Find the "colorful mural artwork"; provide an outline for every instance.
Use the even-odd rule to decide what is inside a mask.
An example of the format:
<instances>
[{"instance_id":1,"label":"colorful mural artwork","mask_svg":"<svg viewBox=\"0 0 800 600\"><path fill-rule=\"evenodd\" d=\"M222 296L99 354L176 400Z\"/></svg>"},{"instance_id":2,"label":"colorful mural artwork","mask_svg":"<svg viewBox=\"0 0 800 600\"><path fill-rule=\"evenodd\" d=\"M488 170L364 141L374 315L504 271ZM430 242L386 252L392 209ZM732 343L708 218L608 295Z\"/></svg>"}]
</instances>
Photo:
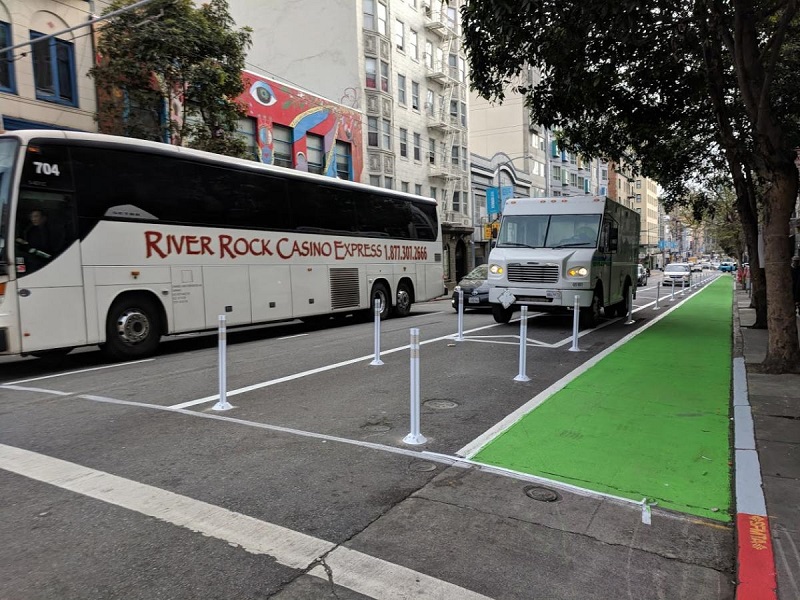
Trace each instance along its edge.
<instances>
[{"instance_id":1,"label":"colorful mural artwork","mask_svg":"<svg viewBox=\"0 0 800 600\"><path fill-rule=\"evenodd\" d=\"M245 92L237 99L246 106L247 116L257 121L256 139L260 161L267 164L275 164L273 129L275 124L292 128L292 162L295 169L308 171L308 133L322 137L324 160L322 173L332 177L342 177L345 169L349 170L348 180L360 181L363 165L362 134L362 114L357 110L291 87L248 71L243 71ZM344 142L337 147L337 142Z\"/></svg>"}]
</instances>

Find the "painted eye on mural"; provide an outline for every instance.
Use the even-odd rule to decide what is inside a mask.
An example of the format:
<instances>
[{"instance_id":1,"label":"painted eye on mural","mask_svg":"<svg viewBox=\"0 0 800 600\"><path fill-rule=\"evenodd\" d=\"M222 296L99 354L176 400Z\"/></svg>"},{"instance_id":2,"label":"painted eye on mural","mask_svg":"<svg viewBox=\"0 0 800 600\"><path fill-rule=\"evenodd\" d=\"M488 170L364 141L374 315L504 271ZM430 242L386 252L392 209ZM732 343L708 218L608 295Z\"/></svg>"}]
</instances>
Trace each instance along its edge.
<instances>
[{"instance_id":1,"label":"painted eye on mural","mask_svg":"<svg viewBox=\"0 0 800 600\"><path fill-rule=\"evenodd\" d=\"M270 86L266 83L261 81L257 81L250 87L250 93L256 101L265 106L269 106L273 104L277 101L276 97Z\"/></svg>"}]
</instances>

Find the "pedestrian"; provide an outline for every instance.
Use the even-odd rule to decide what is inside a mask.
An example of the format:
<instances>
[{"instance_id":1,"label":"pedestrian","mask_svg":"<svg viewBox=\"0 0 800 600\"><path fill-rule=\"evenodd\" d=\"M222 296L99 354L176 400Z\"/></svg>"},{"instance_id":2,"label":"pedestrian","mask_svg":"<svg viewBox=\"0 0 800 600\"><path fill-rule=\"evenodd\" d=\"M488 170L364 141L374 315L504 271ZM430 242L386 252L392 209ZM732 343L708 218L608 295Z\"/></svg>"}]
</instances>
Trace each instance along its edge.
<instances>
[{"instance_id":1,"label":"pedestrian","mask_svg":"<svg viewBox=\"0 0 800 600\"><path fill-rule=\"evenodd\" d=\"M21 237L17 237L16 241L25 255L26 272L30 273L44 267L61 248L63 241L52 229L47 220L47 215L43 210L36 208L29 213L29 224Z\"/></svg>"},{"instance_id":2,"label":"pedestrian","mask_svg":"<svg viewBox=\"0 0 800 600\"><path fill-rule=\"evenodd\" d=\"M800 315L800 256L796 255L792 258L791 265L791 271L792 291L793 299L795 304L796 314Z\"/></svg>"}]
</instances>

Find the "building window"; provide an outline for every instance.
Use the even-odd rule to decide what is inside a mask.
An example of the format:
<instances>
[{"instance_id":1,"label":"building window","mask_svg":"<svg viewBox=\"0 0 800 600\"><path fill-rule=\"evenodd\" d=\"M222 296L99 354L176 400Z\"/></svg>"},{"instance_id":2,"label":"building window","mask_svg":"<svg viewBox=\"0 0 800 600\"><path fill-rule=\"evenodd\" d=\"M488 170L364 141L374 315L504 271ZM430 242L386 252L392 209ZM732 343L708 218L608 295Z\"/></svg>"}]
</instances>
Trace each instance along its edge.
<instances>
[{"instance_id":1,"label":"building window","mask_svg":"<svg viewBox=\"0 0 800 600\"><path fill-rule=\"evenodd\" d=\"M398 83L397 81L398 89L398 102L402 105L406 105L407 101L406 96L406 77L403 75L398 75Z\"/></svg>"},{"instance_id":2,"label":"building window","mask_svg":"<svg viewBox=\"0 0 800 600\"><path fill-rule=\"evenodd\" d=\"M467 172L467 164L468 154L467 149L466 147L462 147L462 169Z\"/></svg>"},{"instance_id":3,"label":"building window","mask_svg":"<svg viewBox=\"0 0 800 600\"><path fill-rule=\"evenodd\" d=\"M455 212L460 212L460 205L461 207L460 198L460 193L459 191L455 191L453 192L452 203L452 210Z\"/></svg>"},{"instance_id":4,"label":"building window","mask_svg":"<svg viewBox=\"0 0 800 600\"><path fill-rule=\"evenodd\" d=\"M365 61L366 83L365 84L367 88L377 89L377 60L373 58L366 58Z\"/></svg>"},{"instance_id":5,"label":"building window","mask_svg":"<svg viewBox=\"0 0 800 600\"><path fill-rule=\"evenodd\" d=\"M395 42L397 50L404 51L405 49L404 40L405 42L404 33L404 24L401 20L396 20L395 27Z\"/></svg>"},{"instance_id":6,"label":"building window","mask_svg":"<svg viewBox=\"0 0 800 600\"><path fill-rule=\"evenodd\" d=\"M461 102L460 107L461 105L461 124L463 127L467 127L467 111L466 104L465 102Z\"/></svg>"},{"instance_id":7,"label":"building window","mask_svg":"<svg viewBox=\"0 0 800 600\"><path fill-rule=\"evenodd\" d=\"M458 123L458 110L459 104L458 100L450 100L449 112L452 123Z\"/></svg>"},{"instance_id":8,"label":"building window","mask_svg":"<svg viewBox=\"0 0 800 600\"><path fill-rule=\"evenodd\" d=\"M381 61L380 65L381 73L381 91L389 93L389 66L387 62Z\"/></svg>"},{"instance_id":9,"label":"building window","mask_svg":"<svg viewBox=\"0 0 800 600\"><path fill-rule=\"evenodd\" d=\"M412 86L412 102L411 100L412 109L419 110L420 106L420 87L418 82L412 81L411 88Z\"/></svg>"},{"instance_id":10,"label":"building window","mask_svg":"<svg viewBox=\"0 0 800 600\"><path fill-rule=\"evenodd\" d=\"M451 149L451 162L455 167L459 167L460 163L459 153L460 147L454 144Z\"/></svg>"},{"instance_id":11,"label":"building window","mask_svg":"<svg viewBox=\"0 0 800 600\"><path fill-rule=\"evenodd\" d=\"M373 147L379 147L378 134L378 121L377 117L368 117L368 125L367 129L368 135L368 146Z\"/></svg>"},{"instance_id":12,"label":"building window","mask_svg":"<svg viewBox=\"0 0 800 600\"><path fill-rule=\"evenodd\" d=\"M377 7L377 32L385 36L387 35L387 7L384 3L378 2Z\"/></svg>"},{"instance_id":13,"label":"building window","mask_svg":"<svg viewBox=\"0 0 800 600\"><path fill-rule=\"evenodd\" d=\"M560 180L561 178L561 167L559 166L553 165L552 168L552 178L555 180Z\"/></svg>"},{"instance_id":14,"label":"building window","mask_svg":"<svg viewBox=\"0 0 800 600\"><path fill-rule=\"evenodd\" d=\"M352 179L352 155L350 143L342 141L336 141L335 147L336 161L336 173L338 178L348 180Z\"/></svg>"},{"instance_id":15,"label":"building window","mask_svg":"<svg viewBox=\"0 0 800 600\"><path fill-rule=\"evenodd\" d=\"M55 102L72 106L77 106L74 50L73 43L50 37L49 39L31 43L36 94L37 99L51 102ZM32 41L45 35L38 32L30 31Z\"/></svg>"},{"instance_id":16,"label":"building window","mask_svg":"<svg viewBox=\"0 0 800 600\"><path fill-rule=\"evenodd\" d=\"M412 29L410 30L409 43L409 55L413 60L418 60L418 33Z\"/></svg>"},{"instance_id":17,"label":"building window","mask_svg":"<svg viewBox=\"0 0 800 600\"><path fill-rule=\"evenodd\" d=\"M438 191L436 187L431 187L430 190L430 197L435 200L437 199L437 193Z\"/></svg>"},{"instance_id":18,"label":"building window","mask_svg":"<svg viewBox=\"0 0 800 600\"><path fill-rule=\"evenodd\" d=\"M393 178L388 176L384 178L384 187L387 189L394 189L393 186Z\"/></svg>"},{"instance_id":19,"label":"building window","mask_svg":"<svg viewBox=\"0 0 800 600\"><path fill-rule=\"evenodd\" d=\"M376 28L375 9L375 0L363 0L362 4L363 6L363 25L364 29L373 30L373 32Z\"/></svg>"},{"instance_id":20,"label":"building window","mask_svg":"<svg viewBox=\"0 0 800 600\"><path fill-rule=\"evenodd\" d=\"M640 189L642 188L642 184L641 180L637 180L636 183L636 189Z\"/></svg>"},{"instance_id":21,"label":"building window","mask_svg":"<svg viewBox=\"0 0 800 600\"><path fill-rule=\"evenodd\" d=\"M273 124L273 164L280 166L293 168L292 155L292 129L283 125Z\"/></svg>"},{"instance_id":22,"label":"building window","mask_svg":"<svg viewBox=\"0 0 800 600\"><path fill-rule=\"evenodd\" d=\"M391 122L387 119L382 119L382 148L387 150L391 150Z\"/></svg>"},{"instance_id":23,"label":"building window","mask_svg":"<svg viewBox=\"0 0 800 600\"><path fill-rule=\"evenodd\" d=\"M428 89L426 92L426 98L425 107L426 111L430 116L434 116L434 94L433 90Z\"/></svg>"},{"instance_id":24,"label":"building window","mask_svg":"<svg viewBox=\"0 0 800 600\"><path fill-rule=\"evenodd\" d=\"M4 56L0 59L0 91L15 93L15 87L14 72L12 66L12 55L11 51L7 51ZM0 22L0 47L7 47L12 45L11 31L10 24L4 22Z\"/></svg>"},{"instance_id":25,"label":"building window","mask_svg":"<svg viewBox=\"0 0 800 600\"><path fill-rule=\"evenodd\" d=\"M436 164L436 156L435 158L436 150L436 140L432 138L429 139L429 143L428 160L431 165Z\"/></svg>"},{"instance_id":26,"label":"building window","mask_svg":"<svg viewBox=\"0 0 800 600\"><path fill-rule=\"evenodd\" d=\"M642 201L642 195L640 194L636 194L635 197L636 197L636 201L637 203L641 203Z\"/></svg>"},{"instance_id":27,"label":"building window","mask_svg":"<svg viewBox=\"0 0 800 600\"><path fill-rule=\"evenodd\" d=\"M447 26L451 29L457 33L457 8L448 6L446 15L447 21Z\"/></svg>"},{"instance_id":28,"label":"building window","mask_svg":"<svg viewBox=\"0 0 800 600\"><path fill-rule=\"evenodd\" d=\"M418 133L413 133L413 145L414 143L413 152L414 156L413 157L415 161L421 161L421 135Z\"/></svg>"},{"instance_id":29,"label":"building window","mask_svg":"<svg viewBox=\"0 0 800 600\"><path fill-rule=\"evenodd\" d=\"M453 79L458 79L458 58L456 54L448 54L448 65L449 69L448 74Z\"/></svg>"},{"instance_id":30,"label":"building window","mask_svg":"<svg viewBox=\"0 0 800 600\"><path fill-rule=\"evenodd\" d=\"M324 174L324 148L323 137L319 135L309 133L306 135L307 143L307 154L308 172L318 174Z\"/></svg>"},{"instance_id":31,"label":"building window","mask_svg":"<svg viewBox=\"0 0 800 600\"><path fill-rule=\"evenodd\" d=\"M401 192L408 193L409 191L409 183L404 181L402 181L401 184Z\"/></svg>"},{"instance_id":32,"label":"building window","mask_svg":"<svg viewBox=\"0 0 800 600\"><path fill-rule=\"evenodd\" d=\"M369 177L369 181L370 185L377 187L381 187L381 177L378 175L370 175Z\"/></svg>"},{"instance_id":33,"label":"building window","mask_svg":"<svg viewBox=\"0 0 800 600\"><path fill-rule=\"evenodd\" d=\"M408 158L407 144L408 140L408 133L407 129L401 128L399 131L400 156Z\"/></svg>"},{"instance_id":34,"label":"building window","mask_svg":"<svg viewBox=\"0 0 800 600\"><path fill-rule=\"evenodd\" d=\"M424 60L426 65L429 69L433 69L433 43L427 40L426 39L424 49Z\"/></svg>"},{"instance_id":35,"label":"building window","mask_svg":"<svg viewBox=\"0 0 800 600\"><path fill-rule=\"evenodd\" d=\"M458 59L458 66L459 82L465 82L466 78L466 63L464 58L460 57Z\"/></svg>"},{"instance_id":36,"label":"building window","mask_svg":"<svg viewBox=\"0 0 800 600\"><path fill-rule=\"evenodd\" d=\"M415 192L413 192L417 195L422 195L422 185L420 184L415 184Z\"/></svg>"},{"instance_id":37,"label":"building window","mask_svg":"<svg viewBox=\"0 0 800 600\"><path fill-rule=\"evenodd\" d=\"M254 160L259 161L259 149L257 143L257 119L246 117L238 119L237 134L245 143L248 156ZM2 40L0 38L0 44L2 44Z\"/></svg>"}]
</instances>

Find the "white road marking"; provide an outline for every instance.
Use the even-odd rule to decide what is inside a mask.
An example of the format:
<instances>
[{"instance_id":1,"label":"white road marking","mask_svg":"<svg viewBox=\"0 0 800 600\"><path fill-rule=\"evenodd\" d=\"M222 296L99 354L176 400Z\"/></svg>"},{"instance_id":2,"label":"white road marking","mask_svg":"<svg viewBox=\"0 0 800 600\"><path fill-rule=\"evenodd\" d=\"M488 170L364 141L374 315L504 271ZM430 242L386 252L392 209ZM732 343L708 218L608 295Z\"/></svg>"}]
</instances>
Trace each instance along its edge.
<instances>
[{"instance_id":1,"label":"white road marking","mask_svg":"<svg viewBox=\"0 0 800 600\"><path fill-rule=\"evenodd\" d=\"M297 334L286 336L275 338L278 340L283 340L301 337L307 336L310 334L306 333L300 333L302 334Z\"/></svg>"},{"instance_id":2,"label":"white road marking","mask_svg":"<svg viewBox=\"0 0 800 600\"><path fill-rule=\"evenodd\" d=\"M8 382L4 385L12 385L31 382L46 379L94 371L128 366L153 361L153 358L134 361L104 365L102 366L54 374L32 378Z\"/></svg>"},{"instance_id":3,"label":"white road marking","mask_svg":"<svg viewBox=\"0 0 800 600\"><path fill-rule=\"evenodd\" d=\"M331 568L333 583L375 598L398 600L414 597L447 600L454 598L466 600L490 600L485 596L424 574L315 537L182 495L66 461L6 445L0 445L0 468L10 472L139 513L240 547L249 553L268 555L281 565L300 570L312 568L309 574L328 581L328 573L318 564L322 561Z\"/></svg>"},{"instance_id":4,"label":"white road marking","mask_svg":"<svg viewBox=\"0 0 800 600\"><path fill-rule=\"evenodd\" d=\"M45 393L62 396L70 396L74 394L70 392L63 392L59 391L40 388L3 384L5 385L0 385L0 388L21 391L27 391L41 393Z\"/></svg>"}]
</instances>

